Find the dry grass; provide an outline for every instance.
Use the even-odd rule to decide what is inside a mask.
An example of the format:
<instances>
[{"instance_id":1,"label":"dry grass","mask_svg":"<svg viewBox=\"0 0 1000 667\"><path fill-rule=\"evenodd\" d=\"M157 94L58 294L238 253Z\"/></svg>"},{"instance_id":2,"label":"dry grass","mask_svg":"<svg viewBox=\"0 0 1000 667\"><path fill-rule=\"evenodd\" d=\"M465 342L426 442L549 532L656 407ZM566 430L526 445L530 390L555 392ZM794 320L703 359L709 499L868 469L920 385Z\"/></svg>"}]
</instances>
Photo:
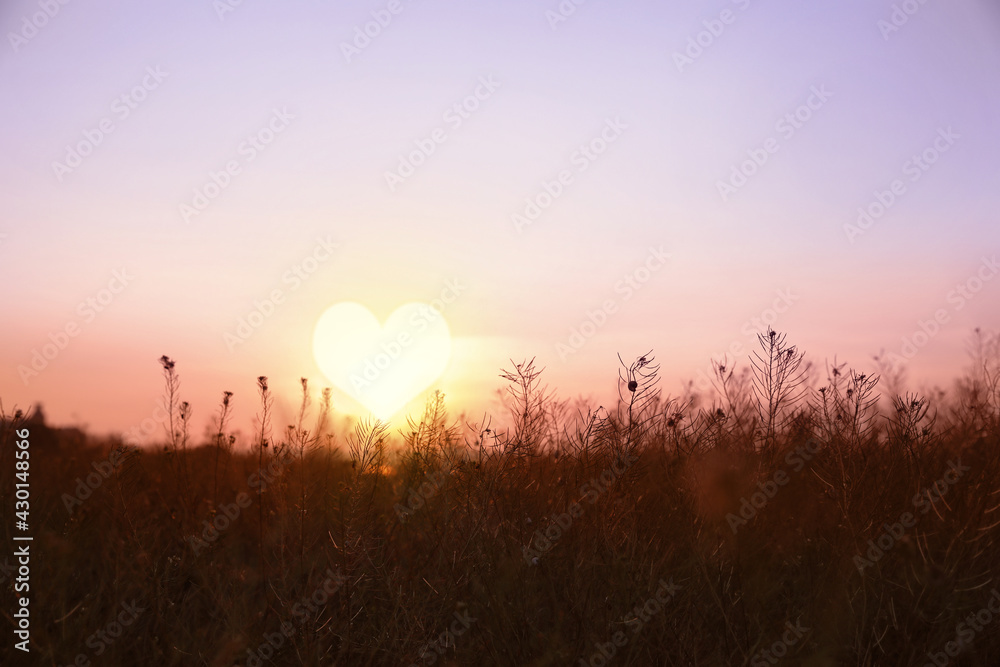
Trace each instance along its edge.
<instances>
[{"instance_id":1,"label":"dry grass","mask_svg":"<svg viewBox=\"0 0 1000 667\"><path fill-rule=\"evenodd\" d=\"M32 431L34 548L33 665L70 665L82 654L95 665L378 665L388 664L603 665L594 655L622 631L610 665L774 665L762 652L790 636L785 664L924 665L935 652L956 665L995 665L1000 651L1000 613L967 640L956 658L944 653L967 615L983 610L1000 580L1000 411L996 356L983 355L953 396L877 396L877 380L833 366L823 383L779 334L761 336L761 352L743 374L720 364L715 395L680 399L660 396L651 354L622 367L619 404L613 411L576 409L546 393L531 361L504 371L510 390L509 428L450 420L441 395L429 400L423 419L395 434L380 423L358 423L350 433L332 433L328 392L315 410L306 381L298 422L281 431L271 426L267 379L259 378L261 404L254 440L241 450L228 435L229 395L220 406L215 437L198 447L191 444L173 362L163 357L172 428L159 449L129 450L91 496L67 510L66 495L121 443L68 444L42 424L27 424ZM857 557L906 511L916 519L883 555L859 573ZM145 610L98 656L93 638L132 599ZM2 497L12 499L13 430L27 421L3 418ZM653 598L662 580L680 586L666 604L637 621L634 610ZM947 492L915 505L913 497L942 480L955 460L969 470L937 487ZM2 530L11 545L13 502L4 502ZM2 583L5 623L14 605L10 578ZM267 661L250 658L268 639L280 645ZM737 520L744 499L761 501L744 524ZM205 525L229 523L214 540ZM789 636L786 623L809 630ZM0 656L12 655L10 634Z\"/></svg>"}]
</instances>

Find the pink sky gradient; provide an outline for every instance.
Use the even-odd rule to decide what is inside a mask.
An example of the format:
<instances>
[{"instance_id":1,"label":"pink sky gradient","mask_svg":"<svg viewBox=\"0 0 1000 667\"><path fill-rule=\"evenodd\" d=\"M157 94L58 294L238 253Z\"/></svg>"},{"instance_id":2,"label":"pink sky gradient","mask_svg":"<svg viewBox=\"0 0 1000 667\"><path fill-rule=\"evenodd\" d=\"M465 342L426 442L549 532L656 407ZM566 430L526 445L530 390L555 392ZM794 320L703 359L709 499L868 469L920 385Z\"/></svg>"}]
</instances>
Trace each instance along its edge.
<instances>
[{"instance_id":1,"label":"pink sky gradient","mask_svg":"<svg viewBox=\"0 0 1000 667\"><path fill-rule=\"evenodd\" d=\"M105 432L131 429L152 415L162 386L158 356L174 357L200 431L225 389L235 392L235 427L252 430L257 376L267 374L289 420L301 376L326 387L312 351L313 327L328 306L346 301L362 303L382 322L404 302L431 302L456 282L462 291L442 313L452 334L451 358L437 383L455 411L496 412L500 367L533 356L561 396L613 400L618 363L653 349L662 366L663 391L675 394L725 351L753 349L755 318L768 317L819 365L836 357L868 372L878 351L904 353L904 339L919 343L906 363L912 384L949 384L966 364L965 345L973 328L1000 330L1000 285L993 260L1000 249L1000 123L1000 12L983 0L915 3L913 15L899 14L889 1L798 4L719 0L676 7L652 2L588 2L557 22L559 2L489 1L457 6L447 2L243 3L220 15L210 1L157 5L68 3L41 20L39 3L18 0L2 7L0 188L0 395L6 408L42 402L52 420ZM277 291L281 297L244 342L226 337ZM334 409L360 415L361 405L338 389ZM27 374L36 352L66 343ZM876 213L866 229L857 228L860 207ZM345 49L366 26L375 37ZM412 173L398 166L419 150Z\"/></svg>"}]
</instances>

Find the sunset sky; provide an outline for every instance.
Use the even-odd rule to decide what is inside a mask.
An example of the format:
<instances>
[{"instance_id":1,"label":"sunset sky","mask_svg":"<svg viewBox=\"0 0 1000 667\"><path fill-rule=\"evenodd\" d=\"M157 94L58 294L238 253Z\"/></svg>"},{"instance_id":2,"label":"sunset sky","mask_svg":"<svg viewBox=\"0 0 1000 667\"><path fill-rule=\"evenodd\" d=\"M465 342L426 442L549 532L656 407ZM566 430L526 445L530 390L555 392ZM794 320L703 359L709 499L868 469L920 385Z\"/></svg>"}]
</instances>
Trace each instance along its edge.
<instances>
[{"instance_id":1,"label":"sunset sky","mask_svg":"<svg viewBox=\"0 0 1000 667\"><path fill-rule=\"evenodd\" d=\"M764 316L820 365L834 356L868 372L880 348L906 357L911 382L949 384L966 364L965 345L973 328L1000 330L1000 226L1000 9L985 0L807 3L714 0L698 3L484 0L473 3L397 0L337 3L210 0L173 3L10 1L0 6L0 129L0 396L6 409L42 401L51 420L104 432L130 429L152 415L162 387L160 355L173 357L199 426L214 412L223 390L235 392L237 428L252 430L258 375L269 375L285 424L302 376L319 388L330 384L312 350L316 326L326 309L342 302L322 356L350 377L401 334L409 359L371 382L403 381L391 374L435 376L453 410L495 411L500 367L532 356L560 396L613 397L618 362L653 350L662 365L663 391L677 393L726 350L753 348L755 319ZM364 325L363 307L381 324L400 306L438 302L419 333L401 324L370 348L350 337ZM334 392L335 410L363 414L362 404L342 388Z\"/></svg>"}]
</instances>

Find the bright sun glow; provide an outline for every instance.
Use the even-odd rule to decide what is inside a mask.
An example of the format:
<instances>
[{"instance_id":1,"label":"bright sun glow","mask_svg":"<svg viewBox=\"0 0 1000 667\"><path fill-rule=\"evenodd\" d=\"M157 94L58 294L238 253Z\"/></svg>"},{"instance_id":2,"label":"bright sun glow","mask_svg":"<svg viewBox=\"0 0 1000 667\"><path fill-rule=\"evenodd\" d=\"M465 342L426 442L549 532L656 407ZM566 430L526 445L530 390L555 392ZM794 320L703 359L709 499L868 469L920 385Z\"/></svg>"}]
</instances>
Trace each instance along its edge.
<instances>
[{"instance_id":1,"label":"bright sun glow","mask_svg":"<svg viewBox=\"0 0 1000 667\"><path fill-rule=\"evenodd\" d=\"M388 419L435 382L445 369L451 354L450 331L442 315L432 307L421 303L407 303L396 309L382 326L367 308L357 303L345 302L330 307L320 316L314 331L313 348L317 365L334 386L351 396L380 419Z\"/></svg>"}]
</instances>

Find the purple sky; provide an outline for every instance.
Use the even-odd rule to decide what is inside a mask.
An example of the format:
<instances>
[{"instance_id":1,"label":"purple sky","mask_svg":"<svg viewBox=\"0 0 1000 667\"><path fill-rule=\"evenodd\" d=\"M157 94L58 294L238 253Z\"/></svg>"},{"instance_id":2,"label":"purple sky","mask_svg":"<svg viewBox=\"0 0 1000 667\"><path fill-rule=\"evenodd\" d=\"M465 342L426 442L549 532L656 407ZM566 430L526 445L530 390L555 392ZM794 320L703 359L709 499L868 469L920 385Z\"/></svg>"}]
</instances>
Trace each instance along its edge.
<instances>
[{"instance_id":1,"label":"purple sky","mask_svg":"<svg viewBox=\"0 0 1000 667\"><path fill-rule=\"evenodd\" d=\"M235 391L241 427L251 428L257 375L268 375L280 397L291 396L302 376L327 385L313 353L314 326L328 307L347 301L363 305L383 324L396 307L459 292L443 313L451 337L449 358L437 383L455 409L493 410L500 366L533 355L561 395L613 396L618 353L629 359L652 348L663 365L664 391L675 392L727 349L751 350L756 318L768 318L820 364L834 356L867 371L880 348L906 357L911 381L947 383L961 372L971 329L1000 330L996 268L1000 198L1000 11L985 1L792 3L714 2L476 2L240 3L201 1L168 4L6 2L0 9L5 44L0 51L0 150L1 394L5 407L42 401L56 421L127 430L151 415L160 392L159 355L174 356L198 418L207 419L223 389ZM362 404L338 389L334 406L358 414ZM257 310L263 317L244 341L235 332Z\"/></svg>"}]
</instances>

